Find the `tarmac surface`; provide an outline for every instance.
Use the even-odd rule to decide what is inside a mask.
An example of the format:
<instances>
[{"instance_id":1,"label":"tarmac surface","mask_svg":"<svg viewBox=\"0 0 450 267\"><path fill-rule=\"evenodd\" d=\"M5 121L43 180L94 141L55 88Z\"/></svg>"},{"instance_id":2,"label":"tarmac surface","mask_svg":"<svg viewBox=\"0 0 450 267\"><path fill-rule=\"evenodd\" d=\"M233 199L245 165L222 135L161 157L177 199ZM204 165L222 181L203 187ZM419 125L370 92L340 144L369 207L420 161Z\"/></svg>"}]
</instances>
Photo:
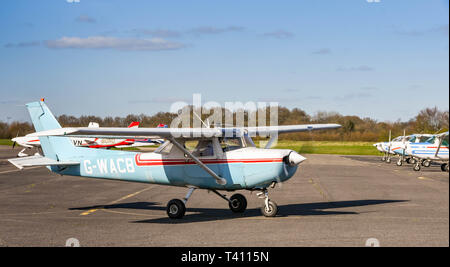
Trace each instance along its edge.
<instances>
[{"instance_id":1,"label":"tarmac surface","mask_svg":"<svg viewBox=\"0 0 450 267\"><path fill-rule=\"evenodd\" d=\"M187 203L186 216L180 220L170 220L166 214L166 205L169 200L184 197L188 189L174 187L112 181L57 175L50 172L44 167L34 167L20 171L5 160L15 156L19 150L0 145L0 246L65 246L68 239L76 238L81 246L320 246L365 246L368 239L376 238L381 246L449 246L449 174L441 171L439 166L432 166L416 173L410 165L398 166L381 162L377 156L304 155L309 159L302 164L293 178L269 191L270 198L279 205L278 217L264 218L259 210L263 203L263 199L258 199L255 192L241 191L249 201L247 211L242 214L233 214L224 200L204 190L196 190Z\"/></svg>"}]
</instances>

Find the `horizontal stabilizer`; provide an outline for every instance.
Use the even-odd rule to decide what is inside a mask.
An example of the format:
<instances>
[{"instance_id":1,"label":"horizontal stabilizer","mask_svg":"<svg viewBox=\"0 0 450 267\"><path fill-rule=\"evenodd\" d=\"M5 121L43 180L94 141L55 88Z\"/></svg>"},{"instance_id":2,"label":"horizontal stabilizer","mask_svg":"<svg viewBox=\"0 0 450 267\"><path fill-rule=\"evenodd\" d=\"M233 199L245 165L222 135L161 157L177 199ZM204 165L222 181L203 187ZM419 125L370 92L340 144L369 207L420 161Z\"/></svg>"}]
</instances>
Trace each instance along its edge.
<instances>
[{"instance_id":1,"label":"horizontal stabilizer","mask_svg":"<svg viewBox=\"0 0 450 267\"><path fill-rule=\"evenodd\" d=\"M59 161L39 155L33 155L35 156L31 156L19 158L8 159L8 161L18 168L23 169L24 167L41 166L60 166L79 165L80 163L81 162L69 161Z\"/></svg>"}]
</instances>

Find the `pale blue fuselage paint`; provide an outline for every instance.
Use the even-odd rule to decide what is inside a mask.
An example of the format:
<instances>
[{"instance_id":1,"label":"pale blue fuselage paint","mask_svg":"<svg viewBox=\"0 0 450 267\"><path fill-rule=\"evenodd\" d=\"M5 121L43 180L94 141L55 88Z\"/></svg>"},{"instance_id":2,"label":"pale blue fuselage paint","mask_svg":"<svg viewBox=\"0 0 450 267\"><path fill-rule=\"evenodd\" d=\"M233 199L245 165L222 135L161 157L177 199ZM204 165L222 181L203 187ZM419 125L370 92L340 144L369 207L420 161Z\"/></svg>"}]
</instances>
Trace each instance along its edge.
<instances>
[{"instance_id":1,"label":"pale blue fuselage paint","mask_svg":"<svg viewBox=\"0 0 450 267\"><path fill-rule=\"evenodd\" d=\"M211 169L227 181L227 185L220 185L204 170L196 164L176 165L137 166L135 158L138 153L134 152L114 151L86 148L76 148L71 157L63 160L79 161L81 165L69 166L62 168L56 166L48 167L52 171L64 175L81 176L86 177L117 180L136 182L178 186L193 186L201 188L225 190L249 189L266 187L271 183L275 181L286 181L294 175L298 166L289 166L282 162L252 163L233 163L205 164Z\"/></svg>"}]
</instances>

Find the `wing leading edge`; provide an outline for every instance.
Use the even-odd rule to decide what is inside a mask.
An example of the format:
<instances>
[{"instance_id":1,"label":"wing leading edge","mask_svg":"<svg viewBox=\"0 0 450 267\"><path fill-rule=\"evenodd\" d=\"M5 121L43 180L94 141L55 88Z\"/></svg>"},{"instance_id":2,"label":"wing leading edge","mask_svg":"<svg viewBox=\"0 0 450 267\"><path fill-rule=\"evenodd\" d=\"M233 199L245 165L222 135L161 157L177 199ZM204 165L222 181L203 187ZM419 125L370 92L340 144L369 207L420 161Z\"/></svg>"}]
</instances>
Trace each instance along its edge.
<instances>
[{"instance_id":1,"label":"wing leading edge","mask_svg":"<svg viewBox=\"0 0 450 267\"><path fill-rule=\"evenodd\" d=\"M43 136L57 136L80 137L115 138L133 138L137 139L142 138L160 138L179 137L188 138L211 137L223 137L242 136L247 133L249 136L266 135L264 136L271 135L319 130L323 130L336 129L342 126L338 124L307 124L303 125L292 125L274 126L252 127L202 128L129 128L107 127L91 128L87 127L69 128L64 128L38 132L31 134L36 137Z\"/></svg>"}]
</instances>

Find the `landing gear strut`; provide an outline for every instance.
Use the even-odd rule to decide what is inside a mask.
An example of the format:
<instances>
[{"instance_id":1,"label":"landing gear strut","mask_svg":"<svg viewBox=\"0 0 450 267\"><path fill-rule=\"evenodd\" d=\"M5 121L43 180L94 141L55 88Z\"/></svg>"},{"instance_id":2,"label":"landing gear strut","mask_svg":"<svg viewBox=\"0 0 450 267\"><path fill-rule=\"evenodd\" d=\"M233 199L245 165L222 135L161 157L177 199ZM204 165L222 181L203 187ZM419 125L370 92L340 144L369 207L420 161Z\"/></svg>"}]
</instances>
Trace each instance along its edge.
<instances>
[{"instance_id":1,"label":"landing gear strut","mask_svg":"<svg viewBox=\"0 0 450 267\"><path fill-rule=\"evenodd\" d=\"M268 192L266 188L264 188L261 192L257 194L259 198L264 198L264 205L265 206L261 207L261 213L266 217L275 217L277 213L278 209L277 204L274 202L270 201L268 194Z\"/></svg>"}]
</instances>

